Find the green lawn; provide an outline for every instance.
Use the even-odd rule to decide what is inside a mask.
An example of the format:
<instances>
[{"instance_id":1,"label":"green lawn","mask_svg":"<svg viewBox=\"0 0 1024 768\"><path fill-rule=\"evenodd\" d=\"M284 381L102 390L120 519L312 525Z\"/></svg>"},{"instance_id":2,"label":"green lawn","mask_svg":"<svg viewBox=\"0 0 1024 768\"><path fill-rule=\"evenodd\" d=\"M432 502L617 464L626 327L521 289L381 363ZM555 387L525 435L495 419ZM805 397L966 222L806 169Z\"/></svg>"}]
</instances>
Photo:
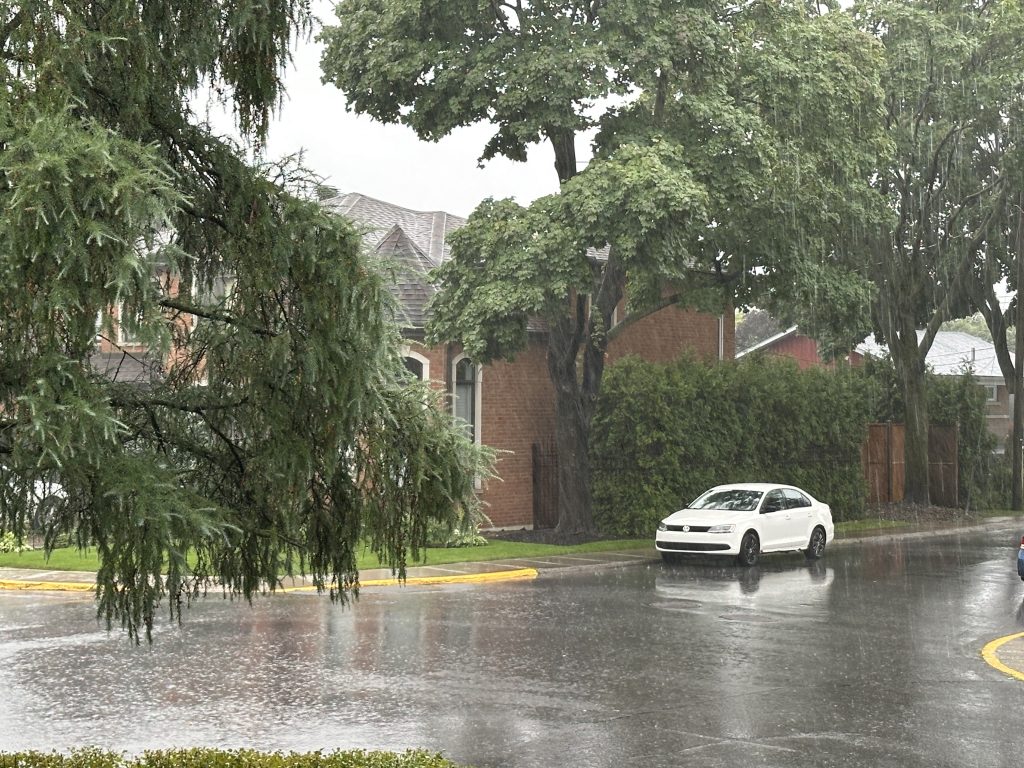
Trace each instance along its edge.
<instances>
[{"instance_id":1,"label":"green lawn","mask_svg":"<svg viewBox=\"0 0 1024 768\"><path fill-rule=\"evenodd\" d=\"M409 566L422 564L439 565L454 563L504 559L532 558L555 554L591 552L625 549L653 548L653 539L600 541L574 546L562 546L534 544L495 540L485 546L457 548L430 548L426 550L424 562L410 562ZM73 548L63 548L52 551L48 560L41 550L16 553L0 553L0 567L4 567L77 571L95 571L98 566L98 558L95 550L87 550L84 554ZM379 567L380 563L372 553L364 551L359 558L358 567L363 570Z\"/></svg>"}]
</instances>

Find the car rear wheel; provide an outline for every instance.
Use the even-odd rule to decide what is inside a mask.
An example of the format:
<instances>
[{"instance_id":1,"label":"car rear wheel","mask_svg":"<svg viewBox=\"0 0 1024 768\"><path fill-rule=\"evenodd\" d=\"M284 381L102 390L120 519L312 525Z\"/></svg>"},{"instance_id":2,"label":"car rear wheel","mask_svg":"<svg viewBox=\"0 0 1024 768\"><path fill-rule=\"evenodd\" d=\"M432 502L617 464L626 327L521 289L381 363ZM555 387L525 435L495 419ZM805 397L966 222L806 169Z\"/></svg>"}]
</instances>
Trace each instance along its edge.
<instances>
[{"instance_id":1,"label":"car rear wheel","mask_svg":"<svg viewBox=\"0 0 1024 768\"><path fill-rule=\"evenodd\" d=\"M814 528L811 534L808 545L805 551L806 558L810 560L817 560L823 555L826 542L826 537L824 529L819 526Z\"/></svg>"},{"instance_id":2,"label":"car rear wheel","mask_svg":"<svg viewBox=\"0 0 1024 768\"><path fill-rule=\"evenodd\" d=\"M756 533L749 531L742 537L739 554L737 556L737 561L741 566L750 567L756 565L759 555L759 539Z\"/></svg>"}]
</instances>

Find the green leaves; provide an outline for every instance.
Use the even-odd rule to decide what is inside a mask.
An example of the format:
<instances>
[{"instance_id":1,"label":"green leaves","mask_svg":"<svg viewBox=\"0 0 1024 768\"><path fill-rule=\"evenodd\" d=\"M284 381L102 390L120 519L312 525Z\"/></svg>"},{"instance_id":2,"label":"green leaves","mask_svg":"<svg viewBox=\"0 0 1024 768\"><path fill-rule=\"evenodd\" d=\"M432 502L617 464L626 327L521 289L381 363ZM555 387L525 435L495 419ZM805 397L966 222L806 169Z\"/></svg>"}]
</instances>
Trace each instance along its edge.
<instances>
[{"instance_id":1,"label":"green leaves","mask_svg":"<svg viewBox=\"0 0 1024 768\"><path fill-rule=\"evenodd\" d=\"M320 37L326 48L321 62L325 82L334 82L346 95L351 109L385 122L401 122L413 128L422 139L437 140L459 126L490 119L498 129L484 150L482 160L501 154L515 160L525 160L525 147L559 130L578 131L590 123L580 108L616 90L597 16L571 11L561 12L536 4L506 5L442 0L348 0L336 6L337 24L326 26Z\"/></svg>"},{"instance_id":2,"label":"green leaves","mask_svg":"<svg viewBox=\"0 0 1024 768\"><path fill-rule=\"evenodd\" d=\"M658 141L648 147L626 145L606 159L595 160L587 169L562 185L561 194L542 198L525 209L511 201L485 201L452 238L452 259L436 271L436 278L445 290L432 301L431 335L436 340L458 339L468 354L479 362L513 355L525 346L528 317L540 317L551 323L572 310L564 298L572 292L586 293L594 290L594 276L606 259L615 258L623 268L667 278L680 275L687 253L679 247L682 231L704 218L705 191L692 182L677 147Z\"/></svg>"}]
</instances>

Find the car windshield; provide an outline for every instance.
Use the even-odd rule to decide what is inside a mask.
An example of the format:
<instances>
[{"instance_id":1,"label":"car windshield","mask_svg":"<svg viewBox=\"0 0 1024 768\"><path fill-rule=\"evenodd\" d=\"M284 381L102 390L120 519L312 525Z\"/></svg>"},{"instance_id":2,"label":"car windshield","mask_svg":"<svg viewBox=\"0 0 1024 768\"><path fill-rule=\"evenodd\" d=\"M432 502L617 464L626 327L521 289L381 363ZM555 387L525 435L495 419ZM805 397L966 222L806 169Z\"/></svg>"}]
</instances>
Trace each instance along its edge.
<instances>
[{"instance_id":1,"label":"car windshield","mask_svg":"<svg viewBox=\"0 0 1024 768\"><path fill-rule=\"evenodd\" d=\"M699 497L688 506L692 509L715 509L741 511L752 511L756 508L763 494L761 491L740 489L729 489L725 490L711 490Z\"/></svg>"}]
</instances>

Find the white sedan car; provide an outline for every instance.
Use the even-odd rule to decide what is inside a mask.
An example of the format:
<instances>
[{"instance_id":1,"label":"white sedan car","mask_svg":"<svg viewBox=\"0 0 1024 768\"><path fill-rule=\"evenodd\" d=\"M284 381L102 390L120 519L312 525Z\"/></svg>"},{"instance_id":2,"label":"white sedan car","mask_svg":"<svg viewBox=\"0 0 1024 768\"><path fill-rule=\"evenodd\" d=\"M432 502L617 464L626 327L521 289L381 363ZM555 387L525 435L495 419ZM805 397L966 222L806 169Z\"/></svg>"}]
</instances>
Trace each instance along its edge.
<instances>
[{"instance_id":1,"label":"white sedan car","mask_svg":"<svg viewBox=\"0 0 1024 768\"><path fill-rule=\"evenodd\" d=\"M710 554L735 556L741 565L754 566L762 552L803 551L809 559L817 559L823 554L826 543L834 537L834 527L829 506L815 499L807 492L793 486L758 483L717 486L707 491L685 508L672 514L660 522L656 536L656 547L666 562L681 554Z\"/></svg>"}]
</instances>

